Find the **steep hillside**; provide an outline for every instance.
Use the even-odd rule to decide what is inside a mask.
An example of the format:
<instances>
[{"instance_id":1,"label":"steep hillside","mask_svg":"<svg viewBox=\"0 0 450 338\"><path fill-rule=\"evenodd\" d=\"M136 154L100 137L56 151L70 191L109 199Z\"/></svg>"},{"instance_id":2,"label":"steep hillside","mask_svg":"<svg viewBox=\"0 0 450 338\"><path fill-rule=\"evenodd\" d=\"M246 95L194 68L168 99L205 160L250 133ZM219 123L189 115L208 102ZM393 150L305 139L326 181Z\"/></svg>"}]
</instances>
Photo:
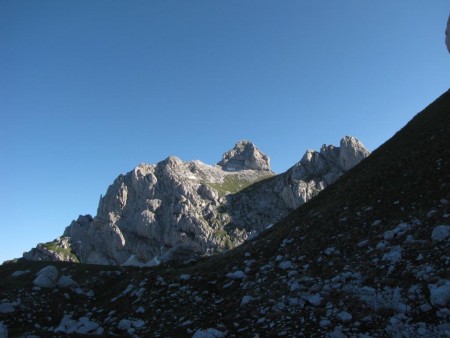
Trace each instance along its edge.
<instances>
[{"instance_id":1,"label":"steep hillside","mask_svg":"<svg viewBox=\"0 0 450 338\"><path fill-rule=\"evenodd\" d=\"M30 260L70 261L95 264L156 265L161 261L174 260L188 260L197 256L221 252L241 244L250 237L259 233L317 194L369 154L361 142L351 137L344 137L339 147L323 146L320 152L308 151L299 163L285 173L277 176L272 180L266 179L275 176L270 167L270 159L249 141L239 141L233 149L225 153L221 161L215 167L198 161L184 162L173 156L154 165L142 164L129 173L119 176L109 188L105 196L101 198L96 216L81 216L66 229L63 236L51 242L40 244L34 249L24 254L24 258Z\"/></svg>"},{"instance_id":2,"label":"steep hillside","mask_svg":"<svg viewBox=\"0 0 450 338\"><path fill-rule=\"evenodd\" d=\"M53 263L57 269L47 268L36 278L36 272L49 264L42 262L23 262L1 266L0 287L3 301L0 305L2 328L15 337L21 334L52 335L74 333L81 334L153 337L264 337L268 336L367 337L445 337L450 335L450 90L418 115L391 139L321 193L255 239L225 253L180 264L171 263L152 268L133 268L62 263ZM62 276L56 287L57 273Z\"/></svg>"}]
</instances>

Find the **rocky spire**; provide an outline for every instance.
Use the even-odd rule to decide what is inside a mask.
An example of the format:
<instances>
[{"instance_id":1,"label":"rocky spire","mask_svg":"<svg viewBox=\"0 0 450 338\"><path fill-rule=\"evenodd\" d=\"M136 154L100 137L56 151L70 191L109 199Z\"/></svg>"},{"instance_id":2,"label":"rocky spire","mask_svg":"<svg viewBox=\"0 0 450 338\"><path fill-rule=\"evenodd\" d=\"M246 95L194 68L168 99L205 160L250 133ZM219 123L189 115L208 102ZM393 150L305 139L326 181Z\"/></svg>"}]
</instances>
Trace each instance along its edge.
<instances>
[{"instance_id":1,"label":"rocky spire","mask_svg":"<svg viewBox=\"0 0 450 338\"><path fill-rule=\"evenodd\" d=\"M369 155L369 151L365 147L359 140L353 137L349 136L345 136L345 137L341 139L340 144L339 161L341 168L345 171L347 171L357 164Z\"/></svg>"},{"instance_id":2,"label":"rocky spire","mask_svg":"<svg viewBox=\"0 0 450 338\"><path fill-rule=\"evenodd\" d=\"M243 140L236 143L233 149L223 154L222 160L218 164L226 171L234 171L250 169L255 170L271 171L270 166L270 161L269 157L261 152L252 142Z\"/></svg>"}]
</instances>

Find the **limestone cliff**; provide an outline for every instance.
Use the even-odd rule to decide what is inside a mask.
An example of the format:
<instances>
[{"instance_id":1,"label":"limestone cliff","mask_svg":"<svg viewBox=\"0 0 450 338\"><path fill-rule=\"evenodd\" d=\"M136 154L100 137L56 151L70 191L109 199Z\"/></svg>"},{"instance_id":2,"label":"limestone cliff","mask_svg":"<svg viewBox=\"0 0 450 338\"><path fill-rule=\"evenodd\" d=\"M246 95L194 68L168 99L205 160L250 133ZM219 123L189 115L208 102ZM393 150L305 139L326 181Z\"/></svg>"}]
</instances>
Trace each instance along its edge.
<instances>
[{"instance_id":1,"label":"limestone cliff","mask_svg":"<svg viewBox=\"0 0 450 338\"><path fill-rule=\"evenodd\" d=\"M344 137L339 147L323 146L320 152L309 150L300 161L286 172L275 176L270 167L269 157L263 154L252 142L239 141L233 149L225 153L217 165L211 166L198 161L184 162L172 156L154 165L142 164L126 174L118 177L100 200L96 216L81 216L67 227L62 238L54 240L53 250L38 250L42 244L24 255L24 259L41 260L56 260L54 252L60 251L59 243L64 243L66 249L83 263L104 264L139 264L156 265L162 260L188 259L196 255L210 254L228 249L240 244L251 236L259 233L314 196L369 154L359 141L351 137ZM58 260L64 260L64 255L57 255Z\"/></svg>"}]
</instances>

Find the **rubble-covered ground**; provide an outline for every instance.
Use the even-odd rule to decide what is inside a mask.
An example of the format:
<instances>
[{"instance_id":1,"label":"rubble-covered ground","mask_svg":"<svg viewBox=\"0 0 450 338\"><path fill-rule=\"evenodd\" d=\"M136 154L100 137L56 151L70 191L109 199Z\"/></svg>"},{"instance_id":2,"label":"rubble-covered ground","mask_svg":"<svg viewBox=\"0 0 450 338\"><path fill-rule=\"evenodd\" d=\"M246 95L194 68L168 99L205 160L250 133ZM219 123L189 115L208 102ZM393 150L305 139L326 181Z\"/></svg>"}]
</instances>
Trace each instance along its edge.
<instances>
[{"instance_id":1,"label":"rubble-covered ground","mask_svg":"<svg viewBox=\"0 0 450 338\"><path fill-rule=\"evenodd\" d=\"M448 91L375 152L331 186L259 237L227 253L182 263L172 263L152 268L117 267L55 262L20 262L3 265L0 270L0 335L21 336L81 336L85 335L131 337L256 337L276 336L380 337L450 337L450 91Z\"/></svg>"}]
</instances>

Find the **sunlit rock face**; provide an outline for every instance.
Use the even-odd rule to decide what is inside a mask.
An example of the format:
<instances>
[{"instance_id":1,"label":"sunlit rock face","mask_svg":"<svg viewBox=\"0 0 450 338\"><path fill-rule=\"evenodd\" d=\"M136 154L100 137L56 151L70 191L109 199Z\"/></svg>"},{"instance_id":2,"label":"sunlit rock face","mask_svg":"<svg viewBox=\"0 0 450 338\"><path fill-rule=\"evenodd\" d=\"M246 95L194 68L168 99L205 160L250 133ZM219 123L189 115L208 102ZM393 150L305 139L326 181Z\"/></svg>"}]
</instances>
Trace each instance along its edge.
<instances>
[{"instance_id":1,"label":"sunlit rock face","mask_svg":"<svg viewBox=\"0 0 450 338\"><path fill-rule=\"evenodd\" d=\"M141 164L131 171L123 175L119 175L100 200L96 216L81 216L66 228L63 237L38 247L23 255L28 260L70 260L84 263L114 265L153 265L165 260L187 260L193 257L227 250L241 244L250 237L260 233L312 198L363 159L369 155L367 149L355 138L347 136L340 141L340 147L324 145L319 152L309 149L299 162L283 174L275 175L270 168L270 159L249 141L241 141L223 155L221 161L213 166L197 161L185 162L175 156L171 156L155 165Z\"/></svg>"}]
</instances>

